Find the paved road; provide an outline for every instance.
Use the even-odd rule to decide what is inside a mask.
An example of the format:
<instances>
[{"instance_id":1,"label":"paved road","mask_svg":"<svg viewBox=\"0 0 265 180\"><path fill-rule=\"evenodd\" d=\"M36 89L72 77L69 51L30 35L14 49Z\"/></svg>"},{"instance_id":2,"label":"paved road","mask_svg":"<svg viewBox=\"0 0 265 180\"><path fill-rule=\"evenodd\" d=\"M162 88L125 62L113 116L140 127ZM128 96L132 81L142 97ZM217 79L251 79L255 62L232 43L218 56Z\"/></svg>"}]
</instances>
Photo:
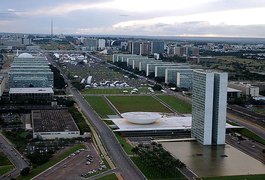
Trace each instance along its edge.
<instances>
[{"instance_id":1,"label":"paved road","mask_svg":"<svg viewBox=\"0 0 265 180\"><path fill-rule=\"evenodd\" d=\"M16 166L14 170L13 170L9 173L7 173L11 175L8 177L2 177L1 180L7 180L13 177L14 178L21 174L20 173L21 169L22 169L28 166L28 165L22 158L18 151L3 137L2 133L0 133L0 147L3 151L10 159L15 166Z\"/></svg>"},{"instance_id":2,"label":"paved road","mask_svg":"<svg viewBox=\"0 0 265 180\"><path fill-rule=\"evenodd\" d=\"M128 157L123 150L121 146L112 132L107 126L87 103L81 95L76 90L70 89L71 92L74 96L76 101L86 116L90 119L92 123L95 127L97 131L97 132L101 137L106 148L109 153L110 156L116 165L121 171L124 178L127 179L135 179L133 180L141 179L145 179L145 178L142 174L135 166Z\"/></svg>"},{"instance_id":3,"label":"paved road","mask_svg":"<svg viewBox=\"0 0 265 180\"><path fill-rule=\"evenodd\" d=\"M137 168L126 154L119 143L112 131L101 119L95 112L88 104L80 93L74 88L70 84L68 79L64 76L65 79L68 84L69 89L75 100L86 116L90 119L91 123L95 128L98 134L101 138L111 158L117 167L117 168L121 170L121 173L125 180L126 179L131 180L146 179L145 177L138 168ZM55 65L53 60L51 60L51 58L48 54L47 59L54 65ZM59 68L57 65L55 66Z\"/></svg>"},{"instance_id":4,"label":"paved road","mask_svg":"<svg viewBox=\"0 0 265 180\"><path fill-rule=\"evenodd\" d=\"M265 139L265 128L262 127L254 123L243 119L239 117L236 117L230 114L229 115L228 113L227 118L229 121L237 123L237 124L246 128L255 133L264 139Z\"/></svg>"}]
</instances>

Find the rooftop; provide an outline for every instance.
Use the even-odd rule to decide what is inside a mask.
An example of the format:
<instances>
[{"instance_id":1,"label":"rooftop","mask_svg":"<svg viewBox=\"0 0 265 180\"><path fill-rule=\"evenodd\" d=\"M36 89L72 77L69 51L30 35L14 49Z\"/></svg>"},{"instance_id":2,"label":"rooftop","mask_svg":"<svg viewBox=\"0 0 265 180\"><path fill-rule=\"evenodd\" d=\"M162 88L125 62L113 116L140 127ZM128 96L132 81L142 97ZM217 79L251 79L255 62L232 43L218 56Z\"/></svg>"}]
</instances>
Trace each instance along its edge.
<instances>
[{"instance_id":1,"label":"rooftop","mask_svg":"<svg viewBox=\"0 0 265 180\"><path fill-rule=\"evenodd\" d=\"M56 132L75 131L79 131L79 130L72 117L70 113L66 110L32 110L32 114L33 130L35 132Z\"/></svg>"},{"instance_id":2,"label":"rooftop","mask_svg":"<svg viewBox=\"0 0 265 180\"><path fill-rule=\"evenodd\" d=\"M9 93L12 94L23 94L34 93L38 94L43 93L54 93L52 88L10 88L10 89Z\"/></svg>"},{"instance_id":3,"label":"rooftop","mask_svg":"<svg viewBox=\"0 0 265 180\"><path fill-rule=\"evenodd\" d=\"M19 55L18 58L33 58L33 56L31 54L27 53L23 53Z\"/></svg>"},{"instance_id":4,"label":"rooftop","mask_svg":"<svg viewBox=\"0 0 265 180\"><path fill-rule=\"evenodd\" d=\"M240 90L228 87L227 88L227 92L242 92Z\"/></svg>"},{"instance_id":5,"label":"rooftop","mask_svg":"<svg viewBox=\"0 0 265 180\"><path fill-rule=\"evenodd\" d=\"M165 130L189 130L191 129L192 117L185 117L172 116L168 117L163 117L157 120L153 123L145 124L140 124L132 123L127 120L123 118L112 118L109 120L112 120L118 128L116 131L124 132L131 131L142 131ZM238 126L233 126L229 124L226 124L226 128L238 128Z\"/></svg>"}]
</instances>

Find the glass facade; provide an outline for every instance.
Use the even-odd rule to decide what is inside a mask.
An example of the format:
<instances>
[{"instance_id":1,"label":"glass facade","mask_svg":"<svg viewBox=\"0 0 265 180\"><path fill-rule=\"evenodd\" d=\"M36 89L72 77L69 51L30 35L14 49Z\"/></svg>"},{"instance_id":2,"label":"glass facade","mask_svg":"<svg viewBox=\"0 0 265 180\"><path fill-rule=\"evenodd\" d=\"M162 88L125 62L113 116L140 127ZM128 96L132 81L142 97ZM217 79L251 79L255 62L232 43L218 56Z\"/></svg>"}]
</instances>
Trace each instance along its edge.
<instances>
[{"instance_id":1,"label":"glass facade","mask_svg":"<svg viewBox=\"0 0 265 180\"><path fill-rule=\"evenodd\" d=\"M43 57L39 57L25 58L15 57L10 69L9 74L9 87L12 88L16 88L37 87L53 87L53 73L48 65L48 61Z\"/></svg>"}]
</instances>

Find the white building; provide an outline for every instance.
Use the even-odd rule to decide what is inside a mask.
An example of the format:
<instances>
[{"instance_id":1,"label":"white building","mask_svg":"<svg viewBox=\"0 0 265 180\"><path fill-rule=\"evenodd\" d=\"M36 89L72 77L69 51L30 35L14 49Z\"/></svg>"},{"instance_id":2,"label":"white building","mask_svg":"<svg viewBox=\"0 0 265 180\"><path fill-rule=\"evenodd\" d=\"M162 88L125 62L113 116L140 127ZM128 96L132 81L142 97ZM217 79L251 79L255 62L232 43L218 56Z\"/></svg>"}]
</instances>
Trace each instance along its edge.
<instances>
[{"instance_id":1,"label":"white building","mask_svg":"<svg viewBox=\"0 0 265 180\"><path fill-rule=\"evenodd\" d=\"M192 126L191 133L192 137L196 138L198 142L202 143L204 145L211 145L213 144L218 145L225 144L225 133L226 115L227 93L227 84L228 74L226 73L207 72L199 71L194 71L193 78L193 86L192 109Z\"/></svg>"},{"instance_id":2,"label":"white building","mask_svg":"<svg viewBox=\"0 0 265 180\"><path fill-rule=\"evenodd\" d=\"M33 138L51 139L60 138L75 138L80 137L80 132L70 113L66 110L33 110L31 114L32 119L33 131Z\"/></svg>"},{"instance_id":3,"label":"white building","mask_svg":"<svg viewBox=\"0 0 265 180\"><path fill-rule=\"evenodd\" d=\"M101 50L105 48L105 43L106 43L105 39L98 39L98 49Z\"/></svg>"},{"instance_id":4,"label":"white building","mask_svg":"<svg viewBox=\"0 0 265 180\"><path fill-rule=\"evenodd\" d=\"M1 98L1 97L4 91L5 87L5 78L2 76L0 76L0 100Z\"/></svg>"},{"instance_id":5,"label":"white building","mask_svg":"<svg viewBox=\"0 0 265 180\"><path fill-rule=\"evenodd\" d=\"M254 97L258 97L259 95L259 87L255 86L250 85L252 84L240 82L239 83L237 82L230 82L228 86L230 87L241 91L243 95Z\"/></svg>"}]
</instances>

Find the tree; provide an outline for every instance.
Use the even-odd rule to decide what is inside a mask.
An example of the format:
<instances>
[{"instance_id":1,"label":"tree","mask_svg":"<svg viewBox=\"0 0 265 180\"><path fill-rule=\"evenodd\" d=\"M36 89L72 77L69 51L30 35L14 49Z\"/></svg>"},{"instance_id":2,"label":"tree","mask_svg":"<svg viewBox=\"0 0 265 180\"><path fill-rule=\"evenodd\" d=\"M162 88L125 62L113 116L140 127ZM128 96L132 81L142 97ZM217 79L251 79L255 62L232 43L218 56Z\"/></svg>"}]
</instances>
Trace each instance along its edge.
<instances>
[{"instance_id":1,"label":"tree","mask_svg":"<svg viewBox=\"0 0 265 180\"><path fill-rule=\"evenodd\" d=\"M20 173L21 176L27 176L29 174L30 170L30 168L28 167L26 167L22 169Z\"/></svg>"},{"instance_id":2,"label":"tree","mask_svg":"<svg viewBox=\"0 0 265 180\"><path fill-rule=\"evenodd\" d=\"M159 91L163 89L161 86L161 85L156 84L152 87L154 91Z\"/></svg>"}]
</instances>

